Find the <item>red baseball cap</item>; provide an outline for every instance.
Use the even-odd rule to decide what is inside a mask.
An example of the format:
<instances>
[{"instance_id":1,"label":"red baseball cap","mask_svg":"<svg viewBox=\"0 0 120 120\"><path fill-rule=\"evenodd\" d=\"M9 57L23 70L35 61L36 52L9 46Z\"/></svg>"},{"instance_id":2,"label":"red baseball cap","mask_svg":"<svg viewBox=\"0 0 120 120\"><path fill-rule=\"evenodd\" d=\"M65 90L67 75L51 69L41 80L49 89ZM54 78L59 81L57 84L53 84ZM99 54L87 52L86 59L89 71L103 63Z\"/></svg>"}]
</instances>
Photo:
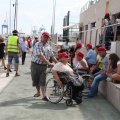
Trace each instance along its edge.
<instances>
[{"instance_id":1,"label":"red baseball cap","mask_svg":"<svg viewBox=\"0 0 120 120\"><path fill-rule=\"evenodd\" d=\"M100 47L99 46L98 51L106 51L106 48L104 47Z\"/></svg>"},{"instance_id":2,"label":"red baseball cap","mask_svg":"<svg viewBox=\"0 0 120 120\"><path fill-rule=\"evenodd\" d=\"M49 38L50 34L48 32L44 32L43 31L42 36L48 36Z\"/></svg>"},{"instance_id":3,"label":"red baseball cap","mask_svg":"<svg viewBox=\"0 0 120 120\"><path fill-rule=\"evenodd\" d=\"M86 47L92 48L92 45L89 43L85 45L88 46Z\"/></svg>"},{"instance_id":4,"label":"red baseball cap","mask_svg":"<svg viewBox=\"0 0 120 120\"><path fill-rule=\"evenodd\" d=\"M65 52L62 53L61 52L58 56L60 59L66 57L68 57L70 55Z\"/></svg>"},{"instance_id":5,"label":"red baseball cap","mask_svg":"<svg viewBox=\"0 0 120 120\"><path fill-rule=\"evenodd\" d=\"M78 50L75 54L79 56L84 57L84 53L83 53L79 51Z\"/></svg>"},{"instance_id":6,"label":"red baseball cap","mask_svg":"<svg viewBox=\"0 0 120 120\"><path fill-rule=\"evenodd\" d=\"M106 13L105 16L109 16L109 13Z\"/></svg>"},{"instance_id":7,"label":"red baseball cap","mask_svg":"<svg viewBox=\"0 0 120 120\"><path fill-rule=\"evenodd\" d=\"M82 43L81 42L77 42L76 45L78 47L82 47Z\"/></svg>"}]
</instances>

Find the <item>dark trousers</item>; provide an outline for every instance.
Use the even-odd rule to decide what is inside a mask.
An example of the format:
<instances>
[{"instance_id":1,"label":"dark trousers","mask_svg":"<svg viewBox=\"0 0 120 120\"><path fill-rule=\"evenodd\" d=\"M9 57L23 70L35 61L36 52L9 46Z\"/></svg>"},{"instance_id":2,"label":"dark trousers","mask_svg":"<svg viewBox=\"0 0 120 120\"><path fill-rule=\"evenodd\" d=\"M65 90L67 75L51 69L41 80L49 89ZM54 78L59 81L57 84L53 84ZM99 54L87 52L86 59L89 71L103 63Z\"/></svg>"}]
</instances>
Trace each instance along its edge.
<instances>
[{"instance_id":1,"label":"dark trousers","mask_svg":"<svg viewBox=\"0 0 120 120\"><path fill-rule=\"evenodd\" d=\"M26 52L23 52L22 50L22 64L24 64L26 56Z\"/></svg>"}]
</instances>

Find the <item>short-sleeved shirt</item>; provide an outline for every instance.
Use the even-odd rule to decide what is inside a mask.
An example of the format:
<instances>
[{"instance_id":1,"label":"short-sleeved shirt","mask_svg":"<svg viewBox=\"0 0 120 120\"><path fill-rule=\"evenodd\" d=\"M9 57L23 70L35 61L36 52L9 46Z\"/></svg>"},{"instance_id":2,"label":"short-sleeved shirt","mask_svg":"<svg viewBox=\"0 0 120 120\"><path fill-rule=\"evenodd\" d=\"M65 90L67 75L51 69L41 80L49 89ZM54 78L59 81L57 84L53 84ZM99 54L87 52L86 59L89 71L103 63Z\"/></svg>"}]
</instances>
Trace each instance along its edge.
<instances>
[{"instance_id":1,"label":"short-sleeved shirt","mask_svg":"<svg viewBox=\"0 0 120 120\"><path fill-rule=\"evenodd\" d=\"M65 43L64 45L63 43L64 48L68 50L70 46L70 45Z\"/></svg>"},{"instance_id":2,"label":"short-sleeved shirt","mask_svg":"<svg viewBox=\"0 0 120 120\"><path fill-rule=\"evenodd\" d=\"M64 65L63 63L59 62L57 63L56 63L52 69L53 70L57 71L58 72L62 72L67 74L68 75L73 75L73 70L72 69L68 64Z\"/></svg>"},{"instance_id":3,"label":"short-sleeved shirt","mask_svg":"<svg viewBox=\"0 0 120 120\"><path fill-rule=\"evenodd\" d=\"M87 57L87 62L88 64L92 64L96 63L96 56L95 52L91 49L87 52L86 59Z\"/></svg>"},{"instance_id":4,"label":"short-sleeved shirt","mask_svg":"<svg viewBox=\"0 0 120 120\"><path fill-rule=\"evenodd\" d=\"M38 64L47 64L41 60L39 56L42 55L44 55L47 60L50 60L50 57L54 56L53 50L52 49L48 43L44 44L42 41L38 42L37 42L34 47L32 56L32 60L31 61Z\"/></svg>"},{"instance_id":5,"label":"short-sleeved shirt","mask_svg":"<svg viewBox=\"0 0 120 120\"><path fill-rule=\"evenodd\" d=\"M103 67L102 70L107 70L108 65L109 61L109 54L106 54L103 58L102 56L101 62L103 63Z\"/></svg>"},{"instance_id":6,"label":"short-sleeved shirt","mask_svg":"<svg viewBox=\"0 0 120 120\"><path fill-rule=\"evenodd\" d=\"M27 41L23 41L23 39L20 44L21 49L23 52L27 52L28 45Z\"/></svg>"},{"instance_id":7,"label":"short-sleeved shirt","mask_svg":"<svg viewBox=\"0 0 120 120\"><path fill-rule=\"evenodd\" d=\"M101 62L102 58L99 54L98 57L98 61L100 64L99 63L99 68L102 69L103 67L103 63Z\"/></svg>"},{"instance_id":8,"label":"short-sleeved shirt","mask_svg":"<svg viewBox=\"0 0 120 120\"><path fill-rule=\"evenodd\" d=\"M27 38L28 45L30 45L32 41L30 37L28 40Z\"/></svg>"}]
</instances>

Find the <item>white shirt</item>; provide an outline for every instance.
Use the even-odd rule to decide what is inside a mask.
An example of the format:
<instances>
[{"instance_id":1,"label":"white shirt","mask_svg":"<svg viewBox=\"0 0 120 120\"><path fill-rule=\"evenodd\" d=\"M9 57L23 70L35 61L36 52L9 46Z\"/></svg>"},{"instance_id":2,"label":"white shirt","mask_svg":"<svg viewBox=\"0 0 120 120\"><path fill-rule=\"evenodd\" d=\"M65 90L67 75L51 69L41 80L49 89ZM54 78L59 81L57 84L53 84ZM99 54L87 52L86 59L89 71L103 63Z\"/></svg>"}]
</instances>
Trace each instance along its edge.
<instances>
[{"instance_id":1,"label":"white shirt","mask_svg":"<svg viewBox=\"0 0 120 120\"><path fill-rule=\"evenodd\" d=\"M62 72L67 74L68 75L74 75L72 68L67 64L65 66L63 63L59 62L57 63L56 63L52 69L53 70L57 71L58 72Z\"/></svg>"},{"instance_id":2,"label":"white shirt","mask_svg":"<svg viewBox=\"0 0 120 120\"><path fill-rule=\"evenodd\" d=\"M80 69L84 67L81 65L81 61L79 61L76 66L76 68ZM82 61L83 61L87 64L86 60L83 58Z\"/></svg>"}]
</instances>

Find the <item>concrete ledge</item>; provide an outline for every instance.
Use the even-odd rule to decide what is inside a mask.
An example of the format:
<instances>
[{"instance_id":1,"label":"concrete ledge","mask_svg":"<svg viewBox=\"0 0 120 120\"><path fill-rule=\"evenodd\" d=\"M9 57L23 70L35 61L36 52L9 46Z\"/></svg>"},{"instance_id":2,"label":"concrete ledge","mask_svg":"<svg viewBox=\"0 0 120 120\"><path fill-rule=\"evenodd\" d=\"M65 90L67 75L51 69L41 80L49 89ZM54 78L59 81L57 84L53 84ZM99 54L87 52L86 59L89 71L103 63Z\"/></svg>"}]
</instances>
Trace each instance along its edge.
<instances>
[{"instance_id":1,"label":"concrete ledge","mask_svg":"<svg viewBox=\"0 0 120 120\"><path fill-rule=\"evenodd\" d=\"M105 80L101 82L100 81L99 90L112 104L120 111L120 83L113 83Z\"/></svg>"}]
</instances>

